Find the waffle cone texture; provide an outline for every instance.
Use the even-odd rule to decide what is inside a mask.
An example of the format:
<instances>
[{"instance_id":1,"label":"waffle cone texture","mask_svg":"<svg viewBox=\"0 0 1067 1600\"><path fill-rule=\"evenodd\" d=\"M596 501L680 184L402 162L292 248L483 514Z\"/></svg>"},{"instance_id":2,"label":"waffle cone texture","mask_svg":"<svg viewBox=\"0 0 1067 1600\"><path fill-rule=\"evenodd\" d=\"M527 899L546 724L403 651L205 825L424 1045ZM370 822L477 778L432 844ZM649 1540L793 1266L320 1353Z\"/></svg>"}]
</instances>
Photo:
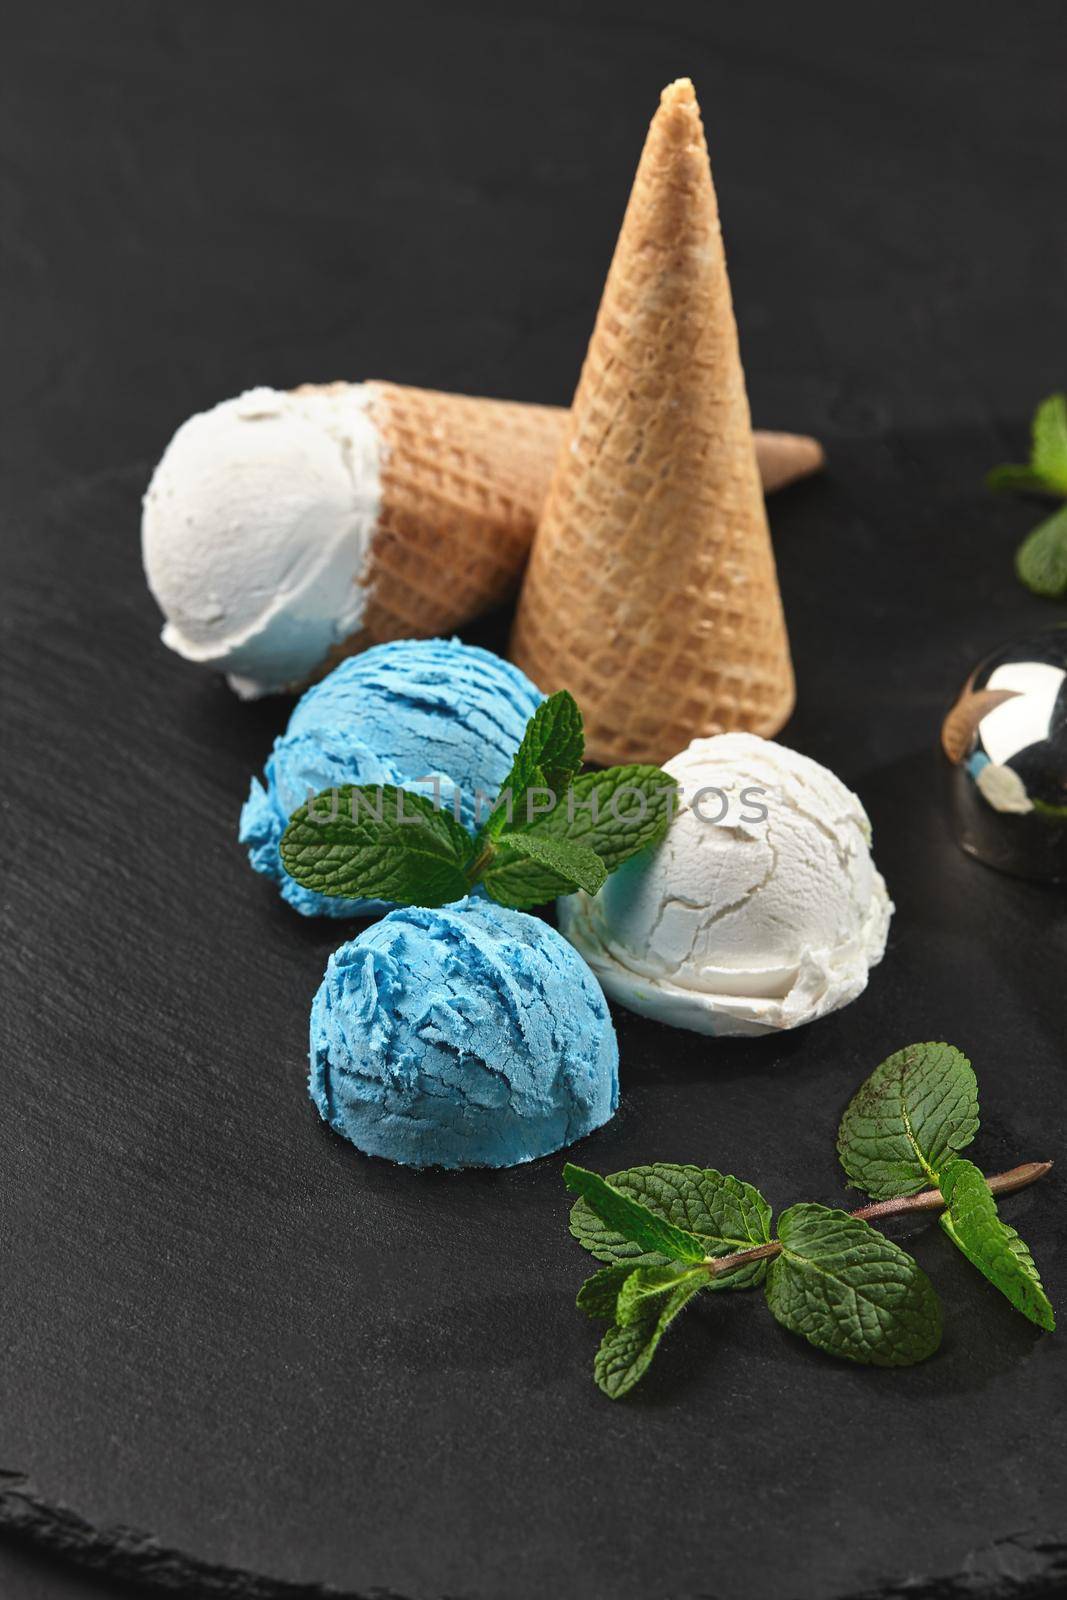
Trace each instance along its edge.
<instances>
[{"instance_id":1,"label":"waffle cone texture","mask_svg":"<svg viewBox=\"0 0 1067 1600\"><path fill-rule=\"evenodd\" d=\"M334 649L323 671L345 656L387 640L444 634L509 598L517 587L558 453L562 414L558 408L456 395L378 381L366 382L367 409L380 437L380 508L364 582L369 590L360 628ZM337 392L350 386L343 383L301 386L300 392Z\"/></svg>"},{"instance_id":2,"label":"waffle cone texture","mask_svg":"<svg viewBox=\"0 0 1067 1600\"><path fill-rule=\"evenodd\" d=\"M794 682L750 419L716 201L698 104L688 79L666 89L648 134L522 590L512 641L511 657L545 691L568 687L583 710L588 758L598 762L663 761L698 737L736 729L771 736L782 727L794 705Z\"/></svg>"}]
</instances>

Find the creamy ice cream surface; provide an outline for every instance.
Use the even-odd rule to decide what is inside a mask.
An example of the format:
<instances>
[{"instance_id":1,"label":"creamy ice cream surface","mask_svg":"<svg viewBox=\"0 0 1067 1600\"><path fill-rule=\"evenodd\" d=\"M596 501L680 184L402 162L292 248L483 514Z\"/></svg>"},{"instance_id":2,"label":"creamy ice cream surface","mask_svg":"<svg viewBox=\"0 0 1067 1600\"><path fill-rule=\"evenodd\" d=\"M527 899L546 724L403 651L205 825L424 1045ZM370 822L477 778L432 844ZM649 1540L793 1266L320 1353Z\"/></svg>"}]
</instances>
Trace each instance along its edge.
<instances>
[{"instance_id":1,"label":"creamy ice cream surface","mask_svg":"<svg viewBox=\"0 0 1067 1600\"><path fill-rule=\"evenodd\" d=\"M869 968L882 959L893 906L871 857L869 821L858 798L828 770L803 755L755 735L735 733L697 740L664 767L681 784L681 804L662 845L633 859L611 876L595 899L581 893L559 901L559 926L590 963L610 997L635 1011L673 1024L716 1035L753 1034L798 1026L846 1005L865 989Z\"/></svg>"},{"instance_id":2,"label":"creamy ice cream surface","mask_svg":"<svg viewBox=\"0 0 1067 1600\"><path fill-rule=\"evenodd\" d=\"M237 693L250 698L291 686L320 666L331 648L358 628L368 593L363 580L380 504L381 441L367 410L364 385L347 385L300 393L257 388L188 419L178 430L155 471L143 502L142 555L150 588L166 618L162 640L183 657L226 673Z\"/></svg>"}]
</instances>

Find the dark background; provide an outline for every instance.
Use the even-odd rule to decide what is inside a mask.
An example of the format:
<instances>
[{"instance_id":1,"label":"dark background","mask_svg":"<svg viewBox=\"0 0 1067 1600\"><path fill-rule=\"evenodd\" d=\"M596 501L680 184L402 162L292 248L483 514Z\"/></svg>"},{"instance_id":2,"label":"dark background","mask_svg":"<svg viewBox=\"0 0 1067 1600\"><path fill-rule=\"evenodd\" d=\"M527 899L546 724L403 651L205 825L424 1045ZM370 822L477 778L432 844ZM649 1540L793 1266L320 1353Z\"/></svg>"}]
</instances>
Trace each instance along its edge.
<instances>
[{"instance_id":1,"label":"dark background","mask_svg":"<svg viewBox=\"0 0 1067 1600\"><path fill-rule=\"evenodd\" d=\"M937 795L936 734L945 703L978 657L1013 634L1064 615L1015 584L1011 552L1038 512L982 489L989 465L1021 456L1033 403L1067 381L1066 20L1062 5L599 4L37 3L3 8L0 44L0 603L3 615L3 1114L0 1120L0 1521L22 1536L0 1543L0 1594L18 1600L118 1594L118 1572L213 1594L383 1593L411 1600L688 1597L1054 1594L1067 1579L1062 1335L1042 1338L925 1225L905 1233L947 1308L944 1349L926 1366L893 1374L831 1362L780 1330L754 1297L721 1297L688 1313L633 1399L613 1407L590 1382L595 1332L572 1308L584 1261L567 1236L559 1157L505 1174L416 1175L363 1159L320 1126L304 1090L306 1010L338 928L298 921L246 867L233 839L240 800L288 711L280 700L247 707L164 651L138 562L139 497L167 438L185 415L253 384L370 376L560 403L571 394L648 119L664 82L691 74L705 111L754 412L760 424L818 432L830 452L827 476L771 502L801 695L785 740L830 765L863 796L897 909L889 952L860 1003L808 1030L768 1041L716 1043L619 1014L624 1107L577 1155L602 1171L650 1159L699 1160L756 1181L774 1202L845 1199L832 1141L841 1107L876 1061L910 1039L947 1036L974 1057L984 1113L975 1156L987 1170L1064 1152L1065 898L972 865L949 842ZM1055 1176L1003 1207L1033 1248L1054 1301L1067 1305L1063 1178ZM80 1552L108 1574L96 1584L46 1556L49 1547ZM470 635L500 645L505 618Z\"/></svg>"}]
</instances>

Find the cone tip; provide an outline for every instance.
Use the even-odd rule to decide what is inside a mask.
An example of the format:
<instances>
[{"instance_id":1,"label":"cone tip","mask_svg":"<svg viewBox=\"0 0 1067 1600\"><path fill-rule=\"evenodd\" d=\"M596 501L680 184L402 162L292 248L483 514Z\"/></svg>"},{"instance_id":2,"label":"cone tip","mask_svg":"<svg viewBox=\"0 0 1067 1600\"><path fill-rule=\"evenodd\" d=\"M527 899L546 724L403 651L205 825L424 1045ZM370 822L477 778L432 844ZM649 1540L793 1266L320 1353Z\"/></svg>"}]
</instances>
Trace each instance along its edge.
<instances>
[{"instance_id":1,"label":"cone tip","mask_svg":"<svg viewBox=\"0 0 1067 1600\"><path fill-rule=\"evenodd\" d=\"M673 81L662 90L661 97L661 105L666 107L697 106L696 97L694 87L690 78L682 77Z\"/></svg>"}]
</instances>

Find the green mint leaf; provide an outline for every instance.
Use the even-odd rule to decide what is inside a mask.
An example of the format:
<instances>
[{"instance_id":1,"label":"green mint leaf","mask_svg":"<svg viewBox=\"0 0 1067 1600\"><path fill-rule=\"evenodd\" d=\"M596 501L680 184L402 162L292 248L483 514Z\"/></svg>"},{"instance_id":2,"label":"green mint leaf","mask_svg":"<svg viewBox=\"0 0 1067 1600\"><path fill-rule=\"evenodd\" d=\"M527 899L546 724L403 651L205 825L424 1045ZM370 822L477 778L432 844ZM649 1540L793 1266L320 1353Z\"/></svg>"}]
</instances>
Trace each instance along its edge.
<instances>
[{"instance_id":1,"label":"green mint leaf","mask_svg":"<svg viewBox=\"0 0 1067 1600\"><path fill-rule=\"evenodd\" d=\"M580 1195L595 1214L612 1230L637 1247L641 1253L650 1252L669 1261L702 1262L706 1253L702 1243L694 1234L674 1224L592 1172L568 1163L563 1170L564 1183L571 1192Z\"/></svg>"},{"instance_id":2,"label":"green mint leaf","mask_svg":"<svg viewBox=\"0 0 1067 1600\"><path fill-rule=\"evenodd\" d=\"M617 1399L632 1389L645 1373L667 1328L674 1318L700 1289L699 1274L684 1279L663 1303L652 1301L646 1314L625 1327L613 1326L604 1336L594 1361L594 1377L597 1384L610 1398Z\"/></svg>"},{"instance_id":3,"label":"green mint leaf","mask_svg":"<svg viewBox=\"0 0 1067 1600\"><path fill-rule=\"evenodd\" d=\"M1067 505L1035 528L1019 546L1015 558L1016 572L1023 584L1036 594L1050 599L1060 599L1067 595Z\"/></svg>"},{"instance_id":4,"label":"green mint leaf","mask_svg":"<svg viewBox=\"0 0 1067 1600\"><path fill-rule=\"evenodd\" d=\"M944 1043L913 1044L893 1054L872 1073L849 1104L840 1123L837 1146L840 1160L851 1182L876 1199L910 1195L937 1183L938 1170L971 1142L979 1126L976 1080L969 1062L956 1048Z\"/></svg>"},{"instance_id":5,"label":"green mint leaf","mask_svg":"<svg viewBox=\"0 0 1067 1600\"><path fill-rule=\"evenodd\" d=\"M700 1287L710 1286L708 1275L701 1267L687 1271L675 1265L664 1267L645 1267L632 1270L625 1279L617 1296L615 1320L619 1327L627 1327L644 1318L653 1302L661 1302L663 1296L670 1293L691 1276L697 1275L701 1280Z\"/></svg>"},{"instance_id":6,"label":"green mint leaf","mask_svg":"<svg viewBox=\"0 0 1067 1600\"><path fill-rule=\"evenodd\" d=\"M487 893L501 904L521 909L539 905L580 888L595 894L606 876L639 851L664 838L674 812L678 785L658 767L634 765L586 774L573 779L557 770L554 775L532 766L521 749L512 775L501 794L512 794L512 821L503 806L493 812L479 836L479 844L491 843L495 848L481 875ZM556 799L552 808L527 820L527 798L539 807L550 793ZM537 788L545 789L545 797L533 795Z\"/></svg>"},{"instance_id":7,"label":"green mint leaf","mask_svg":"<svg viewBox=\"0 0 1067 1600\"><path fill-rule=\"evenodd\" d=\"M626 1279L637 1270L630 1262L616 1262L601 1268L583 1283L576 1298L576 1306L591 1318L614 1320L620 1291Z\"/></svg>"},{"instance_id":8,"label":"green mint leaf","mask_svg":"<svg viewBox=\"0 0 1067 1600\"><path fill-rule=\"evenodd\" d=\"M527 909L549 903L562 894L574 892L574 883L515 850L494 850L492 857L483 869L480 880L487 893L499 904L516 909Z\"/></svg>"},{"instance_id":9,"label":"green mint leaf","mask_svg":"<svg viewBox=\"0 0 1067 1600\"><path fill-rule=\"evenodd\" d=\"M510 798L510 810L505 802L493 810L480 832L478 841L493 840L506 829L519 828L534 820L537 810L548 804L546 796L532 793L541 789L556 800L564 794L581 765L584 751L583 722L578 706L567 690L560 690L543 701L528 724L499 798Z\"/></svg>"},{"instance_id":10,"label":"green mint leaf","mask_svg":"<svg viewBox=\"0 0 1067 1600\"><path fill-rule=\"evenodd\" d=\"M1032 796L1034 811L1055 820L1067 821L1067 805L1057 805L1044 800L1038 796Z\"/></svg>"},{"instance_id":11,"label":"green mint leaf","mask_svg":"<svg viewBox=\"0 0 1067 1600\"><path fill-rule=\"evenodd\" d=\"M1028 465L1002 464L990 470L986 476L986 486L991 490L1001 492L1035 493L1048 494L1048 486L1043 478Z\"/></svg>"},{"instance_id":12,"label":"green mint leaf","mask_svg":"<svg viewBox=\"0 0 1067 1600\"><path fill-rule=\"evenodd\" d=\"M344 785L324 791L294 813L279 844L284 869L304 887L328 896L381 899L401 904L442 905L463 897L469 889L465 870L473 851L473 840L447 809L435 809L430 799L389 785L371 786Z\"/></svg>"},{"instance_id":13,"label":"green mint leaf","mask_svg":"<svg viewBox=\"0 0 1067 1600\"><path fill-rule=\"evenodd\" d=\"M557 875L573 887L579 887L593 896L600 890L608 875L606 866L594 850L567 838L541 834L536 828L522 831L505 831L499 834L496 841L501 850L510 850ZM493 872L491 862L484 875L487 891L492 893Z\"/></svg>"},{"instance_id":14,"label":"green mint leaf","mask_svg":"<svg viewBox=\"0 0 1067 1600\"><path fill-rule=\"evenodd\" d=\"M940 1345L941 1309L929 1279L910 1255L858 1218L814 1204L798 1204L779 1217L778 1234L783 1253L771 1261L766 1282L766 1301L778 1322L822 1350L845 1359L882 1366L906 1366L927 1358Z\"/></svg>"},{"instance_id":15,"label":"green mint leaf","mask_svg":"<svg viewBox=\"0 0 1067 1600\"><path fill-rule=\"evenodd\" d=\"M1060 392L1049 397L1039 405L1032 420L1030 461L1025 465L1007 464L993 469L987 476L987 485L992 489L1067 495L1067 396Z\"/></svg>"},{"instance_id":16,"label":"green mint leaf","mask_svg":"<svg viewBox=\"0 0 1067 1600\"><path fill-rule=\"evenodd\" d=\"M1031 467L1049 489L1067 496L1067 394L1057 393L1044 400L1037 408L1032 423Z\"/></svg>"},{"instance_id":17,"label":"green mint leaf","mask_svg":"<svg viewBox=\"0 0 1067 1600\"><path fill-rule=\"evenodd\" d=\"M1038 1326L1049 1331L1055 1328L1055 1316L1030 1253L1016 1231L1000 1220L994 1198L981 1171L968 1159L956 1159L947 1166L942 1176L941 1188L948 1208L939 1219L943 1229L966 1257L1021 1313Z\"/></svg>"},{"instance_id":18,"label":"green mint leaf","mask_svg":"<svg viewBox=\"0 0 1067 1600\"><path fill-rule=\"evenodd\" d=\"M754 1187L731 1176L693 1166L662 1163L629 1169L609 1176L608 1183L672 1225L697 1238L705 1256L719 1256L747 1250L768 1242L771 1237L771 1207ZM583 1198L572 1207L569 1229L582 1245L599 1260L649 1267L669 1266L671 1258L663 1252L645 1250L602 1220ZM709 1287L739 1289L755 1286L763 1280L767 1263L761 1260L709 1280Z\"/></svg>"},{"instance_id":19,"label":"green mint leaf","mask_svg":"<svg viewBox=\"0 0 1067 1600\"><path fill-rule=\"evenodd\" d=\"M537 834L558 836L591 849L601 858L609 874L614 871L634 854L663 840L674 813L678 783L656 766L630 765L584 774L576 778L555 809L535 824Z\"/></svg>"}]
</instances>

